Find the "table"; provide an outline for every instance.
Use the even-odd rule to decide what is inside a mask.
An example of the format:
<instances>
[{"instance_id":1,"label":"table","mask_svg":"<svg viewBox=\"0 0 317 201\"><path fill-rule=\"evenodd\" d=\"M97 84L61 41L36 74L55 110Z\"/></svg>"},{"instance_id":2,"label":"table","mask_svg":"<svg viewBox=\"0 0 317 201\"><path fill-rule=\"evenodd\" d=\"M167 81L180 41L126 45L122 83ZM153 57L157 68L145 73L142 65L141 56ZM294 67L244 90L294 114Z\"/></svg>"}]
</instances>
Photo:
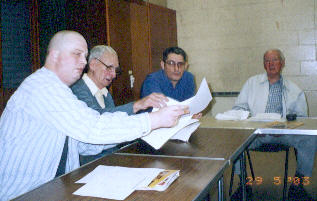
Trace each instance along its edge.
<instances>
[{"instance_id":1,"label":"table","mask_svg":"<svg viewBox=\"0 0 317 201\"><path fill-rule=\"evenodd\" d=\"M301 118L297 118L296 122L301 122L305 123L301 126L291 129L285 129L269 128L265 128L268 122L264 122L246 121L245 120L241 121L229 121L217 120L213 117L209 116L210 117L206 116L201 119L201 123L200 128L212 128L235 129L255 129L254 136L258 134L273 134L282 135L280 134L289 135L294 135L294 137L305 137L312 136L308 138L315 141L317 147L317 117ZM241 158L245 160L244 152ZM239 165L245 166L244 161Z\"/></svg>"},{"instance_id":2,"label":"table","mask_svg":"<svg viewBox=\"0 0 317 201\"><path fill-rule=\"evenodd\" d=\"M152 191L136 191L129 196L126 200L150 200L154 201L171 200L180 200L184 201L189 200L202 200L207 196L212 186L221 178L224 171L228 165L228 161L218 160L207 160L175 158L148 156L128 156L113 154L99 159L67 174L57 178L15 199L15 201L22 200L38 201L47 200L53 201L80 200L84 201L87 200L106 200L101 198L89 197L83 197L71 194L84 184L76 184L75 182L90 172L99 165L120 166L128 167L151 168L176 169L180 169L180 176L171 184L167 190L162 192Z\"/></svg>"},{"instance_id":3,"label":"table","mask_svg":"<svg viewBox=\"0 0 317 201\"><path fill-rule=\"evenodd\" d=\"M244 120L240 121L230 121L218 120L213 117L209 116L210 117L205 117L201 119L201 123L200 128L215 128L236 129L255 129L255 134L285 134L306 135L317 135L317 118L297 118L296 122L301 122L305 123L303 125L293 129L287 129L267 128L266 126L269 122L249 121Z\"/></svg>"},{"instance_id":4,"label":"table","mask_svg":"<svg viewBox=\"0 0 317 201\"><path fill-rule=\"evenodd\" d=\"M168 141L161 149L157 150L154 149L144 142L135 143L119 151L120 154L139 155L148 155L164 157L183 158L191 158L207 160L228 160L229 163L233 162L241 156L240 165L242 170L245 170L245 158L244 151L256 136L252 134L256 131L253 129L239 129L241 130L234 129L212 128L200 128L191 135L188 143L173 141ZM223 189L222 179L218 181L218 200L223 200ZM241 184L245 184L245 172L241 171ZM243 190L245 195L245 185L243 185Z\"/></svg>"},{"instance_id":5,"label":"table","mask_svg":"<svg viewBox=\"0 0 317 201\"><path fill-rule=\"evenodd\" d=\"M119 151L118 153L135 154L163 156L178 158L192 158L210 160L228 160L230 164L230 162L236 160L239 155L243 152L252 141L255 137L254 133L255 129L239 129L241 130L234 129L212 128L198 128L191 136L188 143L172 140L168 141L161 149L157 150L154 149L146 143L144 142L135 143Z\"/></svg>"}]
</instances>

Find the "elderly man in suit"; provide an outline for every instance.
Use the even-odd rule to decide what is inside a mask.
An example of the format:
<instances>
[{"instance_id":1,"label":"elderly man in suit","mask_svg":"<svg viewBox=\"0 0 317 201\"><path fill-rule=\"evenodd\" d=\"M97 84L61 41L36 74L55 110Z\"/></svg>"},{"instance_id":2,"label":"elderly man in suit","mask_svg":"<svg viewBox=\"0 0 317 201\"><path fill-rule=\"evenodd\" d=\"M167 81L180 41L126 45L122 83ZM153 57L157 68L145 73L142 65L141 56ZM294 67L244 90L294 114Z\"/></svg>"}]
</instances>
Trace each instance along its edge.
<instances>
[{"instance_id":1,"label":"elderly man in suit","mask_svg":"<svg viewBox=\"0 0 317 201\"><path fill-rule=\"evenodd\" d=\"M92 48L88 60L88 68L87 73L84 73L81 79L71 86L72 91L76 95L78 99L83 101L91 108L98 111L99 113L110 112L116 112L118 111L125 112L130 115L134 114L149 107L159 107L165 105L165 101L168 99L164 95L157 93L153 93L135 102L128 103L124 105L115 106L113 99L107 88L112 82L116 77L120 71L118 57L116 51L112 47L103 45L99 45ZM81 164L84 164L90 161L98 158L106 154L111 153L117 149L117 145L112 145L114 146L104 151L98 155L93 155L93 153L88 156L81 156Z\"/></svg>"}]
</instances>

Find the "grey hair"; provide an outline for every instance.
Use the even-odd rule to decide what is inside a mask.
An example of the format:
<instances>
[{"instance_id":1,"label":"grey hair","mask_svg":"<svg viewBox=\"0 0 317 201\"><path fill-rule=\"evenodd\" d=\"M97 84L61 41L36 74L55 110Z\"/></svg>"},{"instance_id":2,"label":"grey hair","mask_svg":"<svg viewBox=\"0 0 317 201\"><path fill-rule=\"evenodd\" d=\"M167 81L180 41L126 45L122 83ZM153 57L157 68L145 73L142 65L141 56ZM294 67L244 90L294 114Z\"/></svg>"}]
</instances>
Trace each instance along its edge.
<instances>
[{"instance_id":1,"label":"grey hair","mask_svg":"<svg viewBox=\"0 0 317 201\"><path fill-rule=\"evenodd\" d=\"M110 53L115 55L118 56L116 52L112 47L104 45L98 45L96 46L95 46L91 49L90 54L88 59L88 63L90 63L91 60L95 58L99 59L104 53Z\"/></svg>"},{"instance_id":2,"label":"grey hair","mask_svg":"<svg viewBox=\"0 0 317 201\"><path fill-rule=\"evenodd\" d=\"M263 62L265 60L265 56L268 52L272 51L276 51L279 55L280 60L284 62L285 62L285 57L281 50L279 49L270 49L266 51L263 56Z\"/></svg>"}]
</instances>

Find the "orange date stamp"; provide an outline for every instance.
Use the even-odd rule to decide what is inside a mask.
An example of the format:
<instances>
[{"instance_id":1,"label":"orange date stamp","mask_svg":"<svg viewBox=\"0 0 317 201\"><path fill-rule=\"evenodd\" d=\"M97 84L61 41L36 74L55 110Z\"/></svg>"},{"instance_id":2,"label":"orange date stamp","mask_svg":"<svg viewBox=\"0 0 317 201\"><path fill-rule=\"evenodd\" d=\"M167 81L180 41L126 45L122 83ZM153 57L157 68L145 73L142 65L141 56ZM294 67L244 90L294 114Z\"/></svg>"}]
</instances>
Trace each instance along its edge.
<instances>
[{"instance_id":1,"label":"orange date stamp","mask_svg":"<svg viewBox=\"0 0 317 201\"><path fill-rule=\"evenodd\" d=\"M305 186L309 185L311 184L310 177L301 177L303 178L295 177L288 177L287 182L295 185L299 185L301 183ZM263 177L259 176L255 177L254 181L253 179L250 175L249 177L247 177L246 185L259 185L263 184L264 180ZM272 180L273 185L282 185L283 183L283 177L279 176L274 176Z\"/></svg>"}]
</instances>

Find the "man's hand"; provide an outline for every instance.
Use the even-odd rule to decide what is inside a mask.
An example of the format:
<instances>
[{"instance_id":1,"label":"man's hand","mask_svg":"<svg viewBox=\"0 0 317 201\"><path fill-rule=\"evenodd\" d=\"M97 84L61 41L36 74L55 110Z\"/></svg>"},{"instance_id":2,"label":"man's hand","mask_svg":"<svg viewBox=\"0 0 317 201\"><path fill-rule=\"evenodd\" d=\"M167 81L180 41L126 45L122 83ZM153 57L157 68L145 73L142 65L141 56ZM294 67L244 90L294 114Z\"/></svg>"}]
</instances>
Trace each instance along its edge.
<instances>
[{"instance_id":1,"label":"man's hand","mask_svg":"<svg viewBox=\"0 0 317 201\"><path fill-rule=\"evenodd\" d=\"M133 112L136 113L141 110L147 109L147 108L151 107L160 108L166 106L166 102L168 101L167 97L162 94L158 93L153 93L135 102L133 106Z\"/></svg>"},{"instance_id":2,"label":"man's hand","mask_svg":"<svg viewBox=\"0 0 317 201\"><path fill-rule=\"evenodd\" d=\"M152 130L163 127L171 127L175 126L178 122L179 117L185 114L188 114L189 112L188 106L177 105L173 105L173 106L164 107L159 110L155 112L149 113L151 121L151 128Z\"/></svg>"},{"instance_id":3,"label":"man's hand","mask_svg":"<svg viewBox=\"0 0 317 201\"><path fill-rule=\"evenodd\" d=\"M192 119L200 119L202 117L202 113L196 113L198 114L194 114L192 117Z\"/></svg>"}]
</instances>

